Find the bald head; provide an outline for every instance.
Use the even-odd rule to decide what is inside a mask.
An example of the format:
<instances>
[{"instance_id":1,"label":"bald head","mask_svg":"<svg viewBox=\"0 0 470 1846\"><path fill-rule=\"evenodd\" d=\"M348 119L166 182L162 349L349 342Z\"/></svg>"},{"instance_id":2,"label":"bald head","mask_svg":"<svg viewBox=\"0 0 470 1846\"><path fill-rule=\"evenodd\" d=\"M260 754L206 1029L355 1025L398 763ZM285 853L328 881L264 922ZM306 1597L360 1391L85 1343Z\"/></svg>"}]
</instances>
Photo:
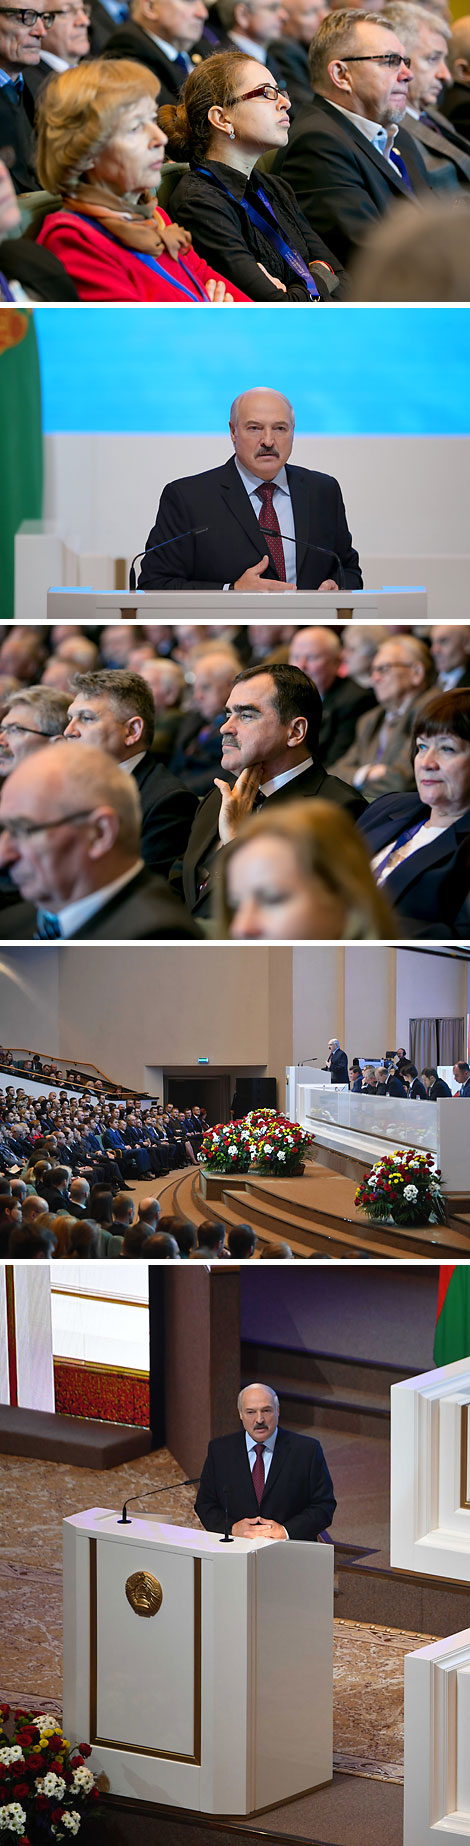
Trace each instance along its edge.
<instances>
[{"instance_id":1,"label":"bald head","mask_svg":"<svg viewBox=\"0 0 470 1846\"><path fill-rule=\"evenodd\" d=\"M197 711L207 720L213 720L223 711L229 694L240 669L240 662L234 650L206 649L195 661L192 702Z\"/></svg>"},{"instance_id":2,"label":"bald head","mask_svg":"<svg viewBox=\"0 0 470 1846\"><path fill-rule=\"evenodd\" d=\"M341 659L341 644L338 635L331 629L324 627L313 627L300 629L292 640L289 651L289 663L301 669L314 683L322 697L336 679Z\"/></svg>"},{"instance_id":3,"label":"bald head","mask_svg":"<svg viewBox=\"0 0 470 1846\"><path fill-rule=\"evenodd\" d=\"M247 1386L240 1392L237 1402L237 1409L244 1428L256 1441L265 1441L275 1432L279 1419L279 1400L273 1389L263 1384L254 1383Z\"/></svg>"},{"instance_id":4,"label":"bald head","mask_svg":"<svg viewBox=\"0 0 470 1846\"><path fill-rule=\"evenodd\" d=\"M2 789L0 800L0 820L4 829L0 846L0 866L8 867L12 880L25 899L55 912L100 888L128 870L137 861L140 835L140 802L136 784L108 755L91 747L81 753L62 740L51 749L37 753L9 776Z\"/></svg>"},{"instance_id":5,"label":"bald head","mask_svg":"<svg viewBox=\"0 0 470 1846\"><path fill-rule=\"evenodd\" d=\"M150 688L154 702L156 712L178 706L182 698L185 687L185 678L182 669L176 662L169 660L150 658L140 660L139 672Z\"/></svg>"},{"instance_id":6,"label":"bald head","mask_svg":"<svg viewBox=\"0 0 470 1846\"><path fill-rule=\"evenodd\" d=\"M282 394L264 387L259 387L240 394L235 400L230 411L230 429L236 457L240 465L263 480L272 480L287 461L292 449L295 421L293 408L288 399Z\"/></svg>"},{"instance_id":7,"label":"bald head","mask_svg":"<svg viewBox=\"0 0 470 1846\"><path fill-rule=\"evenodd\" d=\"M453 23L450 40L448 46L448 60L451 73L454 81L470 86L470 14L466 14Z\"/></svg>"}]
</instances>

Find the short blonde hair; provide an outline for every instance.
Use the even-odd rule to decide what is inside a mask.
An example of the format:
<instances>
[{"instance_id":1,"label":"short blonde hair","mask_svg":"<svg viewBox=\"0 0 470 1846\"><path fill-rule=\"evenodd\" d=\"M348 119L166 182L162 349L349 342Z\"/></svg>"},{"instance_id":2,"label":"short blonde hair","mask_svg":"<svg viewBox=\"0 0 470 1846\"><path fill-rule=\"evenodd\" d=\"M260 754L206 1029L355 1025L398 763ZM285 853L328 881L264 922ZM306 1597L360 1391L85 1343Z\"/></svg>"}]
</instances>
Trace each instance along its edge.
<instances>
[{"instance_id":1,"label":"short blonde hair","mask_svg":"<svg viewBox=\"0 0 470 1846\"><path fill-rule=\"evenodd\" d=\"M315 799L306 799L278 808L268 803L262 811L249 819L219 857L216 872L218 891L218 935L229 937L232 914L228 896L228 868L237 850L249 841L276 835L292 847L304 872L309 877L318 879L330 894L345 905L344 939L392 939L399 934L395 920L384 897L376 885L365 844L348 814L336 804Z\"/></svg>"},{"instance_id":2,"label":"short blonde hair","mask_svg":"<svg viewBox=\"0 0 470 1846\"><path fill-rule=\"evenodd\" d=\"M72 193L78 188L85 172L110 141L118 125L121 114L148 93L158 97L160 86L158 78L145 66L130 60L114 60L101 58L82 63L51 78L40 93L36 109L36 121L38 140L36 165L41 186L50 192L62 194Z\"/></svg>"}]
</instances>

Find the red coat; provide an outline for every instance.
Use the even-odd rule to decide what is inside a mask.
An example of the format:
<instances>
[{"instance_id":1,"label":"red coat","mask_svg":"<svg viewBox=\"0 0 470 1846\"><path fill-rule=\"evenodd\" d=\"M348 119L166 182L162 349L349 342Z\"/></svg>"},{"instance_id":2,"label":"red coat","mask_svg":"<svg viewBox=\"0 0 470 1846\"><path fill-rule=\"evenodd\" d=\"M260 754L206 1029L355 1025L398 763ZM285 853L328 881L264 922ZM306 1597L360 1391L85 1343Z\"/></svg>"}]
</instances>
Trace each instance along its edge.
<instances>
[{"instance_id":1,"label":"red coat","mask_svg":"<svg viewBox=\"0 0 470 1846\"><path fill-rule=\"evenodd\" d=\"M204 286L210 279L225 280L191 249L183 257L185 268L165 251L158 258L159 265L166 271L167 282L143 261L130 248L111 237L95 223L67 210L53 213L45 218L37 242L53 252L74 282L82 300L142 301L177 302L183 305L195 305L190 296L181 292L175 282L190 286L186 270ZM228 287L235 301L247 301L251 299L229 282ZM167 214L159 209L159 214L167 225L171 222ZM199 294L195 299L203 306L203 299Z\"/></svg>"}]
</instances>

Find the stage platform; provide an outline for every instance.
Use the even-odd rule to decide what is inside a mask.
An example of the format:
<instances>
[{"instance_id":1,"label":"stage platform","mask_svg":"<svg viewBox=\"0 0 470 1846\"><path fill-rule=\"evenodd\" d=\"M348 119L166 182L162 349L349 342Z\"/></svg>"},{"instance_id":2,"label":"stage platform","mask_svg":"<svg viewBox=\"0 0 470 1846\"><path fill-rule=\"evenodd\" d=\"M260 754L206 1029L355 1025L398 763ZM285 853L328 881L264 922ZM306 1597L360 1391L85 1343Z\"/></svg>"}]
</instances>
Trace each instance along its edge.
<instances>
[{"instance_id":1,"label":"stage platform","mask_svg":"<svg viewBox=\"0 0 470 1846\"><path fill-rule=\"evenodd\" d=\"M352 1259L368 1257L376 1260L434 1258L444 1261L470 1256L470 1225L464 1214L469 1201L459 1195L457 1202L449 1201L449 1224L432 1225L423 1229L373 1223L356 1210L354 1200L356 1185L365 1169L362 1163L355 1179L319 1161L306 1162L304 1176L296 1179L266 1179L259 1176L241 1175L237 1186L232 1175L226 1189L221 1184L221 1196L211 1199L203 1196L200 1172L192 1167L174 1173L155 1183L155 1191L161 1202L162 1212L174 1214L181 1219L189 1218L197 1225L207 1218L217 1220L222 1217L228 1229L248 1221L256 1232L260 1250L269 1250L275 1258L278 1240L286 1240L297 1258Z\"/></svg>"}]
</instances>

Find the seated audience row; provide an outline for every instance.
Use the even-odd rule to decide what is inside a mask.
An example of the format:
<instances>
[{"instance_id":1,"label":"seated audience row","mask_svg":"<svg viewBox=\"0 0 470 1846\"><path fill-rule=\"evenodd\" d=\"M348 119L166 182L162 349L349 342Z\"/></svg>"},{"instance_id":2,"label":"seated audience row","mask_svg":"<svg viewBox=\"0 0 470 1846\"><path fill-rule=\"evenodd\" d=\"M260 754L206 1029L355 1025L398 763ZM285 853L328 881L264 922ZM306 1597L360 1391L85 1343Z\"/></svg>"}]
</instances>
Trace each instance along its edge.
<instances>
[{"instance_id":1,"label":"seated audience row","mask_svg":"<svg viewBox=\"0 0 470 1846\"><path fill-rule=\"evenodd\" d=\"M444 9L408 0L388 0L373 13L334 6L327 12L322 0L270 0L220 0L209 16L200 0L132 0L131 16L119 24L100 0L88 5L51 11L39 0L33 17L14 5L0 21L0 140L12 155L12 176L0 165L0 298L172 300L182 305L253 300L335 302L348 291L357 299L380 299L380 268L388 254L379 243L378 276L374 285L374 241L384 223L412 257L404 294L411 299L426 298L431 288L429 252L435 250L434 299L442 299L441 269L452 298L465 298L465 233L470 207L469 86L470 18L449 27ZM442 206L450 192L458 213L445 216L447 263L433 233L433 208L442 226ZM24 237L14 194L39 191L37 210L28 204Z\"/></svg>"},{"instance_id":2,"label":"seated audience row","mask_svg":"<svg viewBox=\"0 0 470 1846\"><path fill-rule=\"evenodd\" d=\"M134 1204L124 1192L112 1197L112 1193L90 1185L84 1178L72 1180L69 1169L64 1169L64 1192L59 1208L54 1203L46 1183L47 1173L41 1175L42 1195L21 1179L0 1177L0 1258L76 1260L113 1259L157 1261L166 1260L247 1260L257 1253L256 1234L247 1222L229 1228L220 1220L203 1220L197 1225L170 1214L162 1214L158 1199L151 1196L140 1201L134 1218ZM285 1257L293 1255L288 1245L283 1244L275 1251Z\"/></svg>"},{"instance_id":3,"label":"seated audience row","mask_svg":"<svg viewBox=\"0 0 470 1846\"><path fill-rule=\"evenodd\" d=\"M93 938L170 939L215 934L320 937L467 934L470 869L470 695L465 664L468 635L438 630L432 647L449 689L428 689L435 670L428 646L415 635L391 636L374 649L369 686L340 677L341 648L334 630L299 630L291 643L289 662L272 659L235 673L235 655L202 655L201 699L209 701L188 728L184 720L173 754L182 779L162 764L153 748L155 711L150 687L141 675L110 667L74 675L71 701L40 687L10 695L0 737L2 757L0 876L1 933L5 939ZM294 818L289 835L282 827L282 815ZM183 767L187 741L188 782ZM224 712L213 711L223 697Z\"/></svg>"}]
</instances>

